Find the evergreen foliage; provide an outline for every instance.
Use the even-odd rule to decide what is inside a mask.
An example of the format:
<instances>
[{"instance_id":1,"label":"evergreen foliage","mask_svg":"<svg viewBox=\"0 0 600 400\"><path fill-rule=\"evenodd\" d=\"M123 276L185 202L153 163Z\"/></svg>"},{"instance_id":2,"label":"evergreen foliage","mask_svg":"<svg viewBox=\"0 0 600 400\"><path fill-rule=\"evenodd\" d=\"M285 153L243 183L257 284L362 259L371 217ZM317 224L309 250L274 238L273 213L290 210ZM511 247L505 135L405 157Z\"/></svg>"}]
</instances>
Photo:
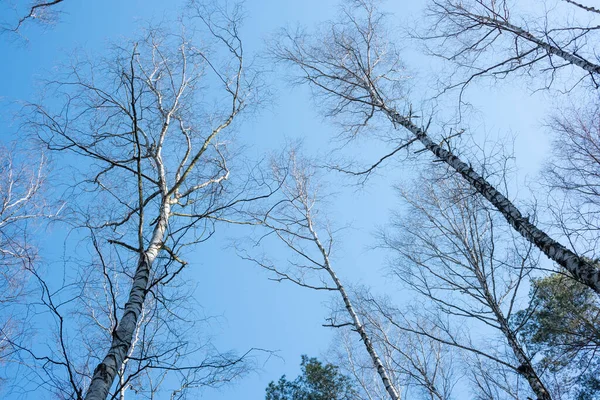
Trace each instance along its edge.
<instances>
[{"instance_id":1,"label":"evergreen foliage","mask_svg":"<svg viewBox=\"0 0 600 400\"><path fill-rule=\"evenodd\" d=\"M324 364L316 358L310 358L303 354L301 364L302 374L292 381L289 381L284 374L277 382L270 382L266 390L266 400L351 400L358 399L358 396L349 377L344 375L339 372L338 367L330 363Z\"/></svg>"}]
</instances>

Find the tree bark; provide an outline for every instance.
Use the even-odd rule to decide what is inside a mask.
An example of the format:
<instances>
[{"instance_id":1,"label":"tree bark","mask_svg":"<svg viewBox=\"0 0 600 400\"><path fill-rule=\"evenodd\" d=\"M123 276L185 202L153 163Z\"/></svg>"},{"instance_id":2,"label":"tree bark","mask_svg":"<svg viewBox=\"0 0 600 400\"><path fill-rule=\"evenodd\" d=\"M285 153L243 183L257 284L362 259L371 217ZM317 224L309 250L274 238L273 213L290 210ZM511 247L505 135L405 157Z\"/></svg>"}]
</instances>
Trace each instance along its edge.
<instances>
[{"instance_id":1,"label":"tree bark","mask_svg":"<svg viewBox=\"0 0 600 400\"><path fill-rule=\"evenodd\" d=\"M112 335L111 346L102 362L95 368L90 385L85 396L85 400L106 400L115 378L131 347L132 341L145 301L152 265L158 254L164 241L170 210L170 203L165 199L161 208L161 214L154 230L151 242L148 247L140 256L127 302L123 314Z\"/></svg>"},{"instance_id":2,"label":"tree bark","mask_svg":"<svg viewBox=\"0 0 600 400\"><path fill-rule=\"evenodd\" d=\"M538 400L551 400L551 397L548 391L537 374L529 358L524 352L521 346L513 332L508 326L506 319L500 320L501 329L505 336L515 356L520 364L517 370L528 382L532 390L536 395Z\"/></svg>"},{"instance_id":3,"label":"tree bark","mask_svg":"<svg viewBox=\"0 0 600 400\"><path fill-rule=\"evenodd\" d=\"M355 311L343 286L333 271L329 270L332 278L337 286L342 297L347 310L352 319L355 328L359 334L376 369L387 392L392 400L398 400L402 399L393 385L387 371L377 353L363 325Z\"/></svg>"},{"instance_id":4,"label":"tree bark","mask_svg":"<svg viewBox=\"0 0 600 400\"><path fill-rule=\"evenodd\" d=\"M549 392L546 388L533 366L530 359L527 355L510 326L504 314L500 308L497 302L491 293L486 279L481 270L477 270L475 274L484 292L485 299L495 316L501 331L505 337L511 349L519 364L517 370L528 382L531 389L536 395L538 400L552 400Z\"/></svg>"},{"instance_id":5,"label":"tree bark","mask_svg":"<svg viewBox=\"0 0 600 400\"><path fill-rule=\"evenodd\" d=\"M511 32L516 35L532 43L545 50L547 53L555 55L570 63L575 65L587 71L592 74L596 74L600 75L600 66L567 51L561 49L560 47L554 46L536 37L522 28L508 22L485 16L472 14L469 13L470 16L478 20L483 24Z\"/></svg>"},{"instance_id":6,"label":"tree bark","mask_svg":"<svg viewBox=\"0 0 600 400\"><path fill-rule=\"evenodd\" d=\"M382 109L394 124L400 125L408 130L438 159L444 162L468 181L475 190L489 201L505 218L510 225L526 239L532 243L551 259L571 273L575 278L595 291L600 294L600 269L590 260L576 254L552 238L533 224L525 217L521 213L513 203L495 188L484 178L474 171L472 167L431 140L425 131L417 126L408 118L401 115L396 111L381 104Z\"/></svg>"},{"instance_id":7,"label":"tree bark","mask_svg":"<svg viewBox=\"0 0 600 400\"><path fill-rule=\"evenodd\" d=\"M365 328L356 312L344 287L331 266L329 261L329 257L326 250L321 243L316 232L313 228L312 222L308 218L308 228L313 236L318 247L323 257L326 269L333 281L343 300L346 309L352 320L352 324L359 334L387 392L392 400L401 400L400 396L393 384L388 374L386 369L376 351Z\"/></svg>"}]
</instances>

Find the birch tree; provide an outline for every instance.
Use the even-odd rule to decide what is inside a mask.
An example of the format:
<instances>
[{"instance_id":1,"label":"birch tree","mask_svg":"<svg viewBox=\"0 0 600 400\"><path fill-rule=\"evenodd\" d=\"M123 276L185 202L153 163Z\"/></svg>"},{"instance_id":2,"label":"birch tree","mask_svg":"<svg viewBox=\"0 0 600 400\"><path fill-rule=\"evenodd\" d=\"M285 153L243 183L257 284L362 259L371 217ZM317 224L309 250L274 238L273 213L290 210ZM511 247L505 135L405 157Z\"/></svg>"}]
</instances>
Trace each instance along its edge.
<instances>
[{"instance_id":1,"label":"birch tree","mask_svg":"<svg viewBox=\"0 0 600 400\"><path fill-rule=\"evenodd\" d=\"M487 349L480 345L463 345L462 349L468 349L478 357L497 363L492 369L507 369L522 377L538 399L552 399L551 394L543 379L542 370L535 365L533 356L519 339L519 325L514 323L516 313L520 307L521 288L526 287L530 274L537 267L531 244L503 230L496 212L488 208L469 186L455 177L445 178L434 171L428 171L428 177L432 180L419 179L419 187L412 190L400 190L401 197L408 205L407 214L394 222L394 233L384 238L386 245L398 255L393 268L394 274L409 287L434 304L441 314L452 316L452 324L473 324L472 330L489 331L492 335L501 335L504 349Z\"/></svg>"},{"instance_id":2,"label":"birch tree","mask_svg":"<svg viewBox=\"0 0 600 400\"><path fill-rule=\"evenodd\" d=\"M373 341L381 351L382 359L391 375L396 387L402 387L402 398L413 398L437 400L453 399L456 386L462 377L457 355L454 348L429 337L411 332L407 329L398 329L396 324L403 320L402 326L412 326L412 321L419 318L411 313L398 313L396 308L391 305L389 300L376 298L367 291L363 290L356 296L355 303ZM379 400L387 397L375 373L360 344L356 342L349 331L340 331L335 340L331 356L345 374L354 378L362 389L363 397L370 400ZM441 336L434 325L430 324L427 330L431 335ZM420 326L427 327L427 321L421 321ZM409 318L404 318L407 314L411 314ZM385 310L384 314L379 310Z\"/></svg>"},{"instance_id":3,"label":"birch tree","mask_svg":"<svg viewBox=\"0 0 600 400\"><path fill-rule=\"evenodd\" d=\"M567 239L571 248L591 259L595 259L596 226L594 193L595 146L594 134L597 124L597 92L600 69L597 54L598 25L600 10L587 2L565 0L533 6L523 3L500 1L475 0L466 2L448 1L431 1L425 13L431 29L420 36L432 54L447 60L452 72L450 79L443 82L445 89L459 87L462 93L468 85L484 78L505 79L513 82L521 75L554 94L555 107L543 128L553 134L553 151L541 176L550 192L548 198L548 212L552 218L550 223Z\"/></svg>"},{"instance_id":4,"label":"birch tree","mask_svg":"<svg viewBox=\"0 0 600 400\"><path fill-rule=\"evenodd\" d=\"M399 400L400 396L371 339L353 304L350 293L334 269L331 257L334 244L332 232L325 223L318 221L318 185L316 181L314 168L306 161L299 159L294 151L288 155L289 163L282 160L273 164L274 179L280 184L281 198L272 206L265 211L249 213L251 223L259 225L267 231L252 246L262 245L262 238L273 235L282 242L295 258L289 259L289 267L279 265L270 261L268 257L258 257L250 255L244 251L242 256L274 274L272 279L280 282L288 281L305 288L336 293L343 303L345 319L340 322L333 318L328 326L339 328L349 326L357 332L390 399Z\"/></svg>"},{"instance_id":5,"label":"birch tree","mask_svg":"<svg viewBox=\"0 0 600 400\"><path fill-rule=\"evenodd\" d=\"M108 248L100 249L101 240L92 234L77 244L87 252L97 252L97 257L85 263L83 259L69 262L65 271L57 271L56 265L48 271L41 267L31 268L33 288L23 310L25 315L35 312L36 318L30 321L27 335L10 340L9 347L13 352L8 364L6 392L14 395L29 396L31 390L38 396L47 393L54 398L83 398L83 391L116 328L120 306L127 298L131 281L122 267L124 260ZM109 393L111 399L163 397L182 400L192 392L208 388L217 388L247 374L252 365L255 351L251 350L243 354L221 351L211 343L216 318L199 313L200 305L195 302L189 278L178 275L171 278L168 285L158 284L150 290L134 332L131 346L117 372L115 382ZM76 271L78 278L61 284L52 277L58 272L67 275ZM169 269L168 258L159 256L155 264L157 270Z\"/></svg>"},{"instance_id":6,"label":"birch tree","mask_svg":"<svg viewBox=\"0 0 600 400\"><path fill-rule=\"evenodd\" d=\"M31 161L36 159L35 153L22 150L13 145L11 148L0 146L0 289L1 293L0 298L0 362L4 363L10 359L11 343L21 335L24 329L22 316L15 307L26 298L29 290L27 271L38 261L36 244L32 237L41 223L57 216L61 209L60 205L54 205L45 197L47 184L48 160L42 155L36 163Z\"/></svg>"},{"instance_id":7,"label":"birch tree","mask_svg":"<svg viewBox=\"0 0 600 400\"><path fill-rule=\"evenodd\" d=\"M568 239L571 246L592 259L597 259L599 221L597 217L600 204L598 194L598 176L600 143L598 139L600 124L598 117L599 106L597 100L587 104L566 106L549 120L548 127L553 130L554 136L552 156L548 161L543 172L543 187L548 190L548 210L553 218L553 225Z\"/></svg>"},{"instance_id":8,"label":"birch tree","mask_svg":"<svg viewBox=\"0 0 600 400\"><path fill-rule=\"evenodd\" d=\"M453 0L435 0L428 3L426 15L430 29L419 36L427 45L431 53L449 61L453 69L454 80L443 84L447 89L455 87L465 88L468 84L479 78L503 79L511 75L522 75L542 78L542 87L549 88L557 84L567 89L580 84L597 89L600 76L600 63L597 56L598 23L600 16L600 9L584 1L561 0L552 5L543 3L534 5L506 1L484 0L457 1Z\"/></svg>"},{"instance_id":9,"label":"birch tree","mask_svg":"<svg viewBox=\"0 0 600 400\"><path fill-rule=\"evenodd\" d=\"M2 265L7 267L11 266L26 265L36 257L35 250L29 242L27 227L28 222L33 222L37 219L52 217L54 213L49 212L48 201L44 199L43 192L46 182L47 160L43 155L37 163L25 162L24 157L32 157L34 155L0 146L0 175L2 179L0 183L0 261ZM7 270L3 275L10 282L9 274ZM20 274L15 274L15 278ZM57 208L57 212L61 209Z\"/></svg>"},{"instance_id":10,"label":"birch tree","mask_svg":"<svg viewBox=\"0 0 600 400\"><path fill-rule=\"evenodd\" d=\"M72 398L103 399L131 382L114 382L124 376L124 367L137 364L139 372L129 373L134 376L151 369L195 371L197 365L175 365L181 357L177 343L161 352L154 349L154 355L140 359L136 346L144 348L139 335L151 332L148 326L154 323L168 329L168 322L155 319L153 307L164 307L170 313L163 293L182 273L187 263L181 256L181 250L211 238L215 223L228 211L269 192L253 195L251 185L240 188L230 184L230 165L225 136L234 129L234 122L242 112L254 105L256 90L255 76L245 69L243 47L238 32L242 10L237 6L229 9L197 7L192 15L205 27L203 47L196 46L192 35L169 33L156 28L150 29L141 40L116 46L113 57L101 61L76 59L64 75L49 83L46 91L55 99L57 107L31 104L31 127L51 151L73 154L85 176L73 189L78 199L72 211L81 217L81 226L88 230L93 261L103 276L101 288L106 297L104 318L93 322L102 327L106 341L94 345L85 365L97 363L88 373L69 361L74 352L64 331L69 329L64 312L67 302L56 300L57 294L40 278L44 301L56 318L62 348L53 365L67 375ZM207 362L206 371L239 365L243 359L222 356L222 364ZM161 354L168 358L167 365L159 363ZM83 273L84 282L94 283Z\"/></svg>"},{"instance_id":11,"label":"birch tree","mask_svg":"<svg viewBox=\"0 0 600 400\"><path fill-rule=\"evenodd\" d=\"M457 173L475 190L495 207L515 230L538 248L549 258L567 270L573 277L600 293L600 270L594 261L576 253L554 239L536 225L511 201L470 164L457 156L448 143L451 137L465 132L450 134L440 133L441 139L434 140L430 131L431 120L425 124L419 123L405 94L398 90L405 78L399 54L385 27L384 15L371 2L358 0L349 2L342 12L338 20L327 24L326 29L311 35L300 31L284 31L272 46L272 53L277 60L298 70L297 80L313 87L325 115L340 121L351 135L355 135L377 122L387 119L393 128L402 130L407 136L399 135L396 147L365 171L349 171L355 175L367 173L412 144L417 142L437 161L444 163L450 171Z\"/></svg>"},{"instance_id":12,"label":"birch tree","mask_svg":"<svg viewBox=\"0 0 600 400\"><path fill-rule=\"evenodd\" d=\"M351 378L355 385L360 398L371 400L381 400L388 399L389 396L381 382L381 380L376 371L373 367L371 358L365 350L361 341L357 339L355 334L351 331L341 329L336 332L332 343L326 354L326 359L338 367L343 374ZM393 367L393 361L388 357L388 353L386 348L377 343L377 346L382 349L381 356L381 360L389 374L394 386L399 390L402 398L405 398L404 388L405 381L400 380ZM340 313L344 311L340 307ZM371 338L376 339L372 334Z\"/></svg>"}]
</instances>

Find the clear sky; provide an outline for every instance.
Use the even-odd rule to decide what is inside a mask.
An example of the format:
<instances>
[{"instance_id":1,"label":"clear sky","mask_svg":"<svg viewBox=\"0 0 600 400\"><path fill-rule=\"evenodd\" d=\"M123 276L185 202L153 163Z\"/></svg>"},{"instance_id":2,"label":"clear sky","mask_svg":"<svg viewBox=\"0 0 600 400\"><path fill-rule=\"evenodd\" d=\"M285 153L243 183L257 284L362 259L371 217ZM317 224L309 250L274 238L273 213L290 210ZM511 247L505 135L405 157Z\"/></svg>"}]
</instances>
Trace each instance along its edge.
<instances>
[{"instance_id":1,"label":"clear sky","mask_svg":"<svg viewBox=\"0 0 600 400\"><path fill-rule=\"evenodd\" d=\"M206 314L221 316L219 325L215 326L214 341L222 350L233 349L242 352L253 347L276 350L279 357L271 357L259 370L233 385L217 391L207 390L203 398L219 400L230 399L262 399L268 382L284 374L295 377L299 370L300 355L318 356L326 352L332 337L331 329L321 327L327 314L328 296L288 284L269 281L265 272L239 258L226 246L229 238L240 233L238 228L225 228L209 242L200 245L188 258L190 264L187 272L197 283L197 297ZM136 0L66 1L63 8L65 12L55 26L43 29L34 28L24 30L29 42L9 40L8 36L0 36L0 98L6 104L21 100L33 100L40 87L40 80L79 49L98 54L106 51L109 43L123 37L134 37L139 27L149 20L171 20L181 8L183 1ZM384 176L375 176L364 188L340 187L334 190L340 194L329 205L330 217L338 226L351 225L340 236L335 260L340 276L349 283L369 285L384 293L394 293L394 285L384 278L385 254L371 248L375 243L373 235L377 228L385 225L391 211L399 207L391 186L409 171L395 168ZM282 146L286 141L301 138L308 154L321 154L333 146L329 140L335 136L336 128L324 122L318 116L306 90L292 88L275 75L273 81L275 92L274 104L243 124L239 136L252 147L251 151L260 154ZM521 167L520 178L534 176L548 146L539 125L544 112L540 94L531 97L526 88L500 88L473 90L468 96L478 111L470 124L477 131L491 134L512 132L517 135L517 161ZM273 0L246 0L247 15L242 35L249 53L260 50L266 37L279 27L300 23L309 27L333 16L337 2L330 0L279 1ZM407 66L415 72L415 99L428 82L419 80L436 61L417 55L415 49L407 48ZM419 19L421 5L420 1L390 1L384 5L398 16L392 20L398 24ZM0 139L4 144L15 138L16 130L6 111L0 121ZM376 160L380 154L381 146L362 141L359 156L364 160ZM49 249L57 243L45 242L44 248ZM0 14L6 5L0 0Z\"/></svg>"}]
</instances>

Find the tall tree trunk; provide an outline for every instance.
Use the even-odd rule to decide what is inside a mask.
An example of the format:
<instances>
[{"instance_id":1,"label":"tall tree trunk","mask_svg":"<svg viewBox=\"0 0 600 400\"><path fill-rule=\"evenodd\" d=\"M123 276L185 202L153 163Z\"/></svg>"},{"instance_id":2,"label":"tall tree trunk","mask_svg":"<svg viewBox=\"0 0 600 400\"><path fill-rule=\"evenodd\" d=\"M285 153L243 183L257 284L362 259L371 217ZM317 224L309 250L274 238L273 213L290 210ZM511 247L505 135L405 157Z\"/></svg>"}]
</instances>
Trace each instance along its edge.
<instances>
[{"instance_id":1,"label":"tall tree trunk","mask_svg":"<svg viewBox=\"0 0 600 400\"><path fill-rule=\"evenodd\" d=\"M342 298L346 309L352 320L352 324L359 334L387 392L392 400L402 400L392 382L366 330L359 317L355 311L350 299L344 287L331 266L327 252L320 241L316 232L313 228L310 218L308 218L308 228L312 235L323 257L325 269L327 270Z\"/></svg>"},{"instance_id":2,"label":"tall tree trunk","mask_svg":"<svg viewBox=\"0 0 600 400\"><path fill-rule=\"evenodd\" d=\"M536 45L550 54L556 55L569 63L577 66L587 71L592 74L596 74L600 75L600 65L595 64L583 58L540 39L524 29L508 22L486 16L473 14L469 13L469 16L478 20L483 24L502 30L510 32Z\"/></svg>"},{"instance_id":3,"label":"tall tree trunk","mask_svg":"<svg viewBox=\"0 0 600 400\"><path fill-rule=\"evenodd\" d=\"M151 241L148 247L140 256L127 302L122 316L113 332L111 346L102 362L95 368L90 385L85 396L85 400L106 400L115 378L131 347L133 338L145 301L152 265L158 254L164 242L170 210L169 200L164 200L161 210L161 214L154 230Z\"/></svg>"},{"instance_id":4,"label":"tall tree trunk","mask_svg":"<svg viewBox=\"0 0 600 400\"><path fill-rule=\"evenodd\" d=\"M524 351L513 332L508 326L508 322L504 319L500 321L501 328L515 356L520 364L517 370L528 382L532 390L536 395L538 400L551 400L551 396L535 370L529 358Z\"/></svg>"},{"instance_id":5,"label":"tall tree trunk","mask_svg":"<svg viewBox=\"0 0 600 400\"><path fill-rule=\"evenodd\" d=\"M391 381L386 369L377 353L369 336L354 309L345 289L337 277L333 270L329 269L328 270L338 289L344 302L346 309L352 320L354 327L359 334L382 382L391 399L394 400L400 400L401 398Z\"/></svg>"},{"instance_id":6,"label":"tall tree trunk","mask_svg":"<svg viewBox=\"0 0 600 400\"><path fill-rule=\"evenodd\" d=\"M380 105L381 109L385 112L394 124L400 125L408 130L432 153L440 160L444 162L468 181L475 190L482 195L503 215L510 225L526 239L532 243L551 259L563 267L582 283L588 286L596 292L600 294L600 269L589 260L576 254L552 238L533 224L525 217L521 213L512 202L497 190L484 178L474 171L472 167L453 154L431 140L425 131L417 126L408 118L391 109L384 105Z\"/></svg>"},{"instance_id":7,"label":"tall tree trunk","mask_svg":"<svg viewBox=\"0 0 600 400\"><path fill-rule=\"evenodd\" d=\"M502 333L505 337L514 355L519 363L517 370L527 381L531 389L536 395L538 400L552 400L549 392L541 380L533 366L530 359L527 355L510 326L505 316L494 297L490 291L487 280L482 271L478 269L475 274L484 293L485 299L494 314Z\"/></svg>"}]
</instances>

